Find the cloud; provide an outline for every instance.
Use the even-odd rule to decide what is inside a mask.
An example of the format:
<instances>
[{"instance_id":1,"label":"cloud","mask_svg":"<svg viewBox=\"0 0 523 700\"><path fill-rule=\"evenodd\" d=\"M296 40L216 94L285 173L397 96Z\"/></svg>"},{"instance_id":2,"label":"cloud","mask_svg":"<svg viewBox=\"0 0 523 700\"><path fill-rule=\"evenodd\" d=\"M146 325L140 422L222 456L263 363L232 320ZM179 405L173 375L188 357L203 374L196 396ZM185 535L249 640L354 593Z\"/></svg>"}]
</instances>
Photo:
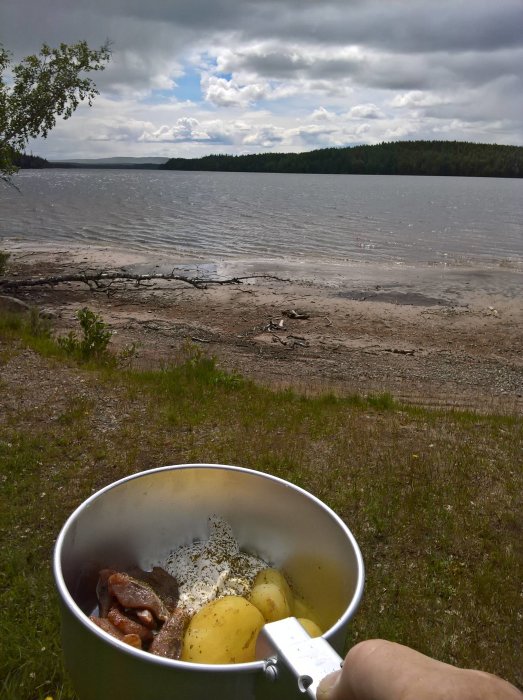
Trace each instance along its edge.
<instances>
[{"instance_id":1,"label":"cloud","mask_svg":"<svg viewBox=\"0 0 523 700\"><path fill-rule=\"evenodd\" d=\"M329 121L336 118L336 114L327 110L323 107L319 107L319 108L315 110L311 115L311 119L314 121Z\"/></svg>"},{"instance_id":2,"label":"cloud","mask_svg":"<svg viewBox=\"0 0 523 700\"><path fill-rule=\"evenodd\" d=\"M220 106L247 106L261 100L268 95L269 91L268 86L262 82L254 83L242 84L233 79L229 80L215 76L208 76L202 80L202 87L205 99L215 105Z\"/></svg>"},{"instance_id":3,"label":"cloud","mask_svg":"<svg viewBox=\"0 0 523 700\"><path fill-rule=\"evenodd\" d=\"M364 104L356 105L350 109L348 114L349 118L354 119L381 119L385 117L384 112L378 107L374 104L370 103L368 104Z\"/></svg>"},{"instance_id":4,"label":"cloud","mask_svg":"<svg viewBox=\"0 0 523 700\"><path fill-rule=\"evenodd\" d=\"M208 141L212 139L209 134L202 126L197 119L184 117L177 120L177 122L171 126L163 125L159 128L154 130L149 129L145 129L138 138L138 141L156 143L199 141Z\"/></svg>"},{"instance_id":5,"label":"cloud","mask_svg":"<svg viewBox=\"0 0 523 700\"><path fill-rule=\"evenodd\" d=\"M317 146L371 143L400 138L446 138L523 144L523 5L520 0L459 2L452 0L252 0L98 0L82 3L60 0L3 0L0 6L0 26L8 48L18 57L36 51L44 40L53 45L85 39L94 47L111 38L114 56L106 71L95 75L100 94L91 110L83 107L68 122L59 122L46 141L32 143L33 152L45 155L136 155L204 154L210 150L240 153L259 150L306 150Z\"/></svg>"},{"instance_id":6,"label":"cloud","mask_svg":"<svg viewBox=\"0 0 523 700\"><path fill-rule=\"evenodd\" d=\"M449 101L449 98L443 98L431 93L418 90L405 93L400 93L394 96L390 103L392 107L396 107L400 108L405 107L412 108L425 107L443 104Z\"/></svg>"},{"instance_id":7,"label":"cloud","mask_svg":"<svg viewBox=\"0 0 523 700\"><path fill-rule=\"evenodd\" d=\"M277 144L281 144L284 140L284 134L282 130L274 126L269 125L252 130L242 140L243 145L248 146L255 146L259 148L269 148Z\"/></svg>"}]
</instances>

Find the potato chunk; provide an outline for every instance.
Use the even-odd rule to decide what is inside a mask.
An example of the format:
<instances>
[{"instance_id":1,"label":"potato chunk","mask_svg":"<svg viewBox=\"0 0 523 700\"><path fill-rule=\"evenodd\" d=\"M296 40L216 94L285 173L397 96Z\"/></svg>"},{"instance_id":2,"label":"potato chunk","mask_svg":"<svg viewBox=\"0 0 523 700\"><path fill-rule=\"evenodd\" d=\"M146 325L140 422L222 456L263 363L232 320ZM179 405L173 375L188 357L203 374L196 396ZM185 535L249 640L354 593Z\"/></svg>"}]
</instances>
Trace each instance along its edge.
<instances>
[{"instance_id":1,"label":"potato chunk","mask_svg":"<svg viewBox=\"0 0 523 700\"><path fill-rule=\"evenodd\" d=\"M273 583L281 590L286 599L290 609L293 613L294 597L290 587L284 575L279 570L272 568L267 568L258 573L258 574L253 585L255 586L259 583Z\"/></svg>"},{"instance_id":2,"label":"potato chunk","mask_svg":"<svg viewBox=\"0 0 523 700\"><path fill-rule=\"evenodd\" d=\"M256 578L249 598L250 602L258 608L264 617L266 622L272 622L283 619L293 614L293 597L289 586L283 575L278 571L274 569L265 569L258 574Z\"/></svg>"},{"instance_id":3,"label":"potato chunk","mask_svg":"<svg viewBox=\"0 0 523 700\"><path fill-rule=\"evenodd\" d=\"M298 621L306 631L312 638L316 637L320 637L322 635L322 631L318 625L310 619L302 618L297 618Z\"/></svg>"},{"instance_id":4,"label":"potato chunk","mask_svg":"<svg viewBox=\"0 0 523 700\"><path fill-rule=\"evenodd\" d=\"M300 598L295 598L294 603L294 615L297 619L302 618L308 619L316 623L316 617L311 606Z\"/></svg>"},{"instance_id":5,"label":"potato chunk","mask_svg":"<svg viewBox=\"0 0 523 700\"><path fill-rule=\"evenodd\" d=\"M215 664L240 663L255 661L255 645L258 634L265 621L259 610L244 598L237 596L228 596L210 602L195 614L190 622L185 634L181 659L189 662Z\"/></svg>"}]
</instances>

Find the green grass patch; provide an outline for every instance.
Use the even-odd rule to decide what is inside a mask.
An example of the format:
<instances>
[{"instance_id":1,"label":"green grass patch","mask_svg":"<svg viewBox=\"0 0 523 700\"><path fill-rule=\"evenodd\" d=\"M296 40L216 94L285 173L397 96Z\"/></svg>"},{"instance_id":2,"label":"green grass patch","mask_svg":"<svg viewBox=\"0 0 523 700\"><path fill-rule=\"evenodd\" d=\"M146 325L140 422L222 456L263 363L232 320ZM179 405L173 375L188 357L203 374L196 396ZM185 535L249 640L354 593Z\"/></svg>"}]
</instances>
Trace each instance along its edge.
<instances>
[{"instance_id":1,"label":"green grass patch","mask_svg":"<svg viewBox=\"0 0 523 700\"><path fill-rule=\"evenodd\" d=\"M113 364L77 364L48 336L36 334L24 322L0 317L3 367L18 359L23 346L66 360L67 384L63 377L64 362L48 361L48 378L59 390L50 392L44 408L21 399L40 394L39 375L25 376L23 385L12 386L6 373L0 392L19 391L21 408L8 401L0 425L0 606L4 612L0 625L0 685L4 700L74 699L61 660L58 613L50 567L53 543L68 515L92 492L128 474L157 466L187 462L209 462L239 465L280 476L308 490L332 507L349 525L362 549L367 571L366 589L361 607L350 627L347 644L371 637L383 637L407 644L444 661L494 672L519 685L523 684L520 649L522 556L523 426L522 418L416 408L399 404L390 395L305 397L291 390L273 391L221 370L213 359L189 348L181 364L153 371L122 370ZM47 338L42 350L34 338Z\"/></svg>"}]
</instances>

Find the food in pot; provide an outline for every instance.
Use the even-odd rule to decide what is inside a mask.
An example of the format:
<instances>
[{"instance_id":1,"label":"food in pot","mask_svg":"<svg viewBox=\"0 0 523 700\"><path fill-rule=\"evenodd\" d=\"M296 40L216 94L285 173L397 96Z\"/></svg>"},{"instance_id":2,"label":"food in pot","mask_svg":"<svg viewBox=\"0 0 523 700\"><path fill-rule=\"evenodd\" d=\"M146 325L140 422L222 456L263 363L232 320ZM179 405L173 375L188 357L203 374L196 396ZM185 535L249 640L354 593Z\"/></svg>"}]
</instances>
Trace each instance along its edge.
<instances>
[{"instance_id":1,"label":"food in pot","mask_svg":"<svg viewBox=\"0 0 523 700\"><path fill-rule=\"evenodd\" d=\"M282 572L269 566L261 559L241 551L229 523L214 515L209 520L209 539L180 547L171 553L162 567L154 567L150 572L134 567L125 573L104 568L100 573L97 588L99 616L90 618L100 627L122 641L160 656L197 663L220 664L254 662L256 639L263 625L294 615L311 636L320 636L322 632L305 602L295 595Z\"/></svg>"},{"instance_id":2,"label":"food in pot","mask_svg":"<svg viewBox=\"0 0 523 700\"><path fill-rule=\"evenodd\" d=\"M175 579L159 567L154 567L150 573L133 566L133 576L126 572L119 572L109 569L103 569L100 573L96 591L99 604L99 616L91 616L91 620L102 629L118 639L138 648L146 649L155 654L172 658L180 658L184 631L189 618L186 612L178 607L178 585Z\"/></svg>"},{"instance_id":3,"label":"food in pot","mask_svg":"<svg viewBox=\"0 0 523 700\"><path fill-rule=\"evenodd\" d=\"M168 557L164 564L165 569L177 580L179 587L179 604L192 615L212 600L228 596L248 596L255 578L258 573L267 567L267 563L257 557L241 551L230 524L220 517L214 515L208 519L209 535L207 540L194 542L176 549Z\"/></svg>"},{"instance_id":4,"label":"food in pot","mask_svg":"<svg viewBox=\"0 0 523 700\"><path fill-rule=\"evenodd\" d=\"M148 650L155 655L178 660L181 656L184 639L184 633L189 617L187 613L181 608L177 608L155 636Z\"/></svg>"},{"instance_id":5,"label":"food in pot","mask_svg":"<svg viewBox=\"0 0 523 700\"><path fill-rule=\"evenodd\" d=\"M283 619L292 615L293 603L293 596L289 586L283 575L277 570L272 568L268 568L258 573L249 597L250 602L258 608L263 615L266 622L273 622Z\"/></svg>"},{"instance_id":6,"label":"food in pot","mask_svg":"<svg viewBox=\"0 0 523 700\"><path fill-rule=\"evenodd\" d=\"M182 660L199 663L216 664L238 663L254 661L255 656L255 645L258 634L265 623L265 619L258 609L244 598L239 596L227 596L210 602L195 614L189 624L184 637Z\"/></svg>"},{"instance_id":7,"label":"food in pot","mask_svg":"<svg viewBox=\"0 0 523 700\"><path fill-rule=\"evenodd\" d=\"M169 613L164 603L149 584L136 579L125 573L118 572L111 575L108 580L110 594L114 597L123 608L150 611L157 620L164 622L168 619Z\"/></svg>"}]
</instances>

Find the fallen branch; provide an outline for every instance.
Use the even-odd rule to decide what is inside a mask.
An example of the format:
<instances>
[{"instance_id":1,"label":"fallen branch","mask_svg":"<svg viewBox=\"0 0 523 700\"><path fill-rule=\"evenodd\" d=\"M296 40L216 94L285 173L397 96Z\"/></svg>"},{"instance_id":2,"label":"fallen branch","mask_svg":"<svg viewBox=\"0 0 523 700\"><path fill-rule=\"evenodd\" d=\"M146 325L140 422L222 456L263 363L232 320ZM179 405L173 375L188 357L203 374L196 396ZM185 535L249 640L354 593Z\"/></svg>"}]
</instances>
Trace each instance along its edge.
<instances>
[{"instance_id":1,"label":"fallen branch","mask_svg":"<svg viewBox=\"0 0 523 700\"><path fill-rule=\"evenodd\" d=\"M291 281L270 275L255 275L236 277L225 279L214 279L176 275L174 270L170 273L139 274L122 271L114 271L84 272L25 279L6 279L0 280L0 291L39 286L54 286L67 283L84 283L93 291L103 290L107 291L115 281L127 281L134 282L136 286L142 285L152 287L143 283L153 283L157 280L168 280L179 281L198 289L206 289L212 285L222 286L227 285L239 285L245 280L260 278L277 280L283 282Z\"/></svg>"}]
</instances>

